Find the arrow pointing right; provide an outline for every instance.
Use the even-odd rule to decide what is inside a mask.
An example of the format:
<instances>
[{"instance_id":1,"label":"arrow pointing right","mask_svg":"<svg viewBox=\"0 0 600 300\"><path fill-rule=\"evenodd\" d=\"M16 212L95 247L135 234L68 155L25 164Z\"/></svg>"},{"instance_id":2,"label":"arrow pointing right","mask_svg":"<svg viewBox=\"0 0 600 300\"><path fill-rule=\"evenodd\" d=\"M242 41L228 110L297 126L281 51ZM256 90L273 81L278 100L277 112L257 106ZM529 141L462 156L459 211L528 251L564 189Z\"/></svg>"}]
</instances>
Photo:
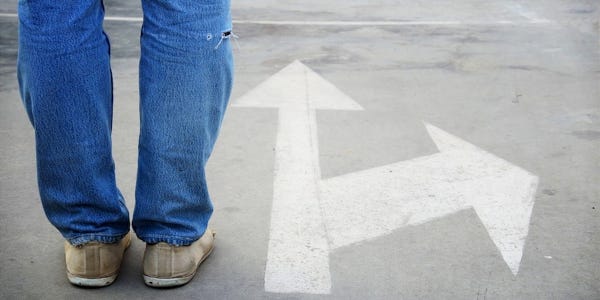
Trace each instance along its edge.
<instances>
[{"instance_id":1,"label":"arrow pointing right","mask_svg":"<svg viewBox=\"0 0 600 300\"><path fill-rule=\"evenodd\" d=\"M340 176L321 181L321 203L331 248L334 249L367 239L387 234L400 227L421 224L466 209L474 208L498 250L514 275L518 272L528 228L538 182L537 176L511 164L432 125L425 124L430 135L441 152L435 154Z\"/></svg>"}]
</instances>

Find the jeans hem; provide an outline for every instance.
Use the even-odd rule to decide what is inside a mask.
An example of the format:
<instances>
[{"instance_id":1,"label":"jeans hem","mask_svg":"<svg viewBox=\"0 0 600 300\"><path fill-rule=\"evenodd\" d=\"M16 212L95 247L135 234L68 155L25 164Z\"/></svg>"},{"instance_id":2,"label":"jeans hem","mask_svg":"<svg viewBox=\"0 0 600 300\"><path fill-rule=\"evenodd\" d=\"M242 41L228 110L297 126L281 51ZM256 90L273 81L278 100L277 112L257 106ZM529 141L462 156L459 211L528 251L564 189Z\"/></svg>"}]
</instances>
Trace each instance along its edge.
<instances>
[{"instance_id":1,"label":"jeans hem","mask_svg":"<svg viewBox=\"0 0 600 300\"><path fill-rule=\"evenodd\" d=\"M82 245L91 242L97 242L109 244L116 243L120 241L128 232L124 232L126 233L113 235L105 234L87 234L79 235L74 237L66 238L68 242L74 246Z\"/></svg>"},{"instance_id":2,"label":"jeans hem","mask_svg":"<svg viewBox=\"0 0 600 300\"><path fill-rule=\"evenodd\" d=\"M175 246L188 246L199 239L200 237L187 238L187 237L168 236L158 235L149 235L139 236L138 234L138 238L148 244L154 244L162 242Z\"/></svg>"}]
</instances>

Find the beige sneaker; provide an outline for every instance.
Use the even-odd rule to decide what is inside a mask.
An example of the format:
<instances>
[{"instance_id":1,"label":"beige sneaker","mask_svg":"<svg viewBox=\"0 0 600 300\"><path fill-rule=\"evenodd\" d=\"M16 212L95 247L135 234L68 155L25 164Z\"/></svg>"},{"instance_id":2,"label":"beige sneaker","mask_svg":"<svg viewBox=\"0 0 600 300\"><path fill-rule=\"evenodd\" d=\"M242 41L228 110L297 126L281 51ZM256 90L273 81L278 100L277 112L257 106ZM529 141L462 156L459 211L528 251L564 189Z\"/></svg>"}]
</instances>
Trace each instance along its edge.
<instances>
[{"instance_id":1,"label":"beige sneaker","mask_svg":"<svg viewBox=\"0 0 600 300\"><path fill-rule=\"evenodd\" d=\"M129 233L117 243L109 244L97 242L92 242L77 246L72 246L69 242L65 242L65 252L67 275L70 282L75 285L90 287L100 287L107 286L114 282L118 274L122 260L124 252L129 246L131 241L131 235Z\"/></svg>"},{"instance_id":2,"label":"beige sneaker","mask_svg":"<svg viewBox=\"0 0 600 300\"><path fill-rule=\"evenodd\" d=\"M173 246L166 243L147 244L145 252L143 265L144 279L146 285L153 287L173 287L183 285L189 282L194 276L199 266L211 253L214 246L215 232L208 228L201 238L188 246Z\"/></svg>"}]
</instances>

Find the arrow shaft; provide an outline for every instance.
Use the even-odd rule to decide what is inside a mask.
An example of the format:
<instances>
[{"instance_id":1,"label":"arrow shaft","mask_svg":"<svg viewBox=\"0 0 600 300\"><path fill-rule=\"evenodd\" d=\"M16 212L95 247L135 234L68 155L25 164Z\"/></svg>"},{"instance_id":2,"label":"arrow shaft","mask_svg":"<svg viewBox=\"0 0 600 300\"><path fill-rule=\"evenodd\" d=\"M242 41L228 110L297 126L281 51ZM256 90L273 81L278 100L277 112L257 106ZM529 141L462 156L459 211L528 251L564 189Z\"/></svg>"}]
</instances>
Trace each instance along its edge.
<instances>
[{"instance_id":1,"label":"arrow shaft","mask_svg":"<svg viewBox=\"0 0 600 300\"><path fill-rule=\"evenodd\" d=\"M279 110L279 118L275 158L275 169L269 245L265 278L265 290L275 292L329 293L331 282L329 268L329 248L319 200L318 183L320 179L320 172L318 158L318 142L316 128L316 118L314 109L309 109L308 105L296 105L292 107L284 107Z\"/></svg>"},{"instance_id":2,"label":"arrow shaft","mask_svg":"<svg viewBox=\"0 0 600 300\"><path fill-rule=\"evenodd\" d=\"M400 227L420 224L470 207L463 197L464 192L456 187L457 182L468 182L475 178L470 175L459 179L460 166L454 164L452 158L442 152L432 155L327 179L321 182L321 200L331 248L335 248L387 234Z\"/></svg>"}]
</instances>

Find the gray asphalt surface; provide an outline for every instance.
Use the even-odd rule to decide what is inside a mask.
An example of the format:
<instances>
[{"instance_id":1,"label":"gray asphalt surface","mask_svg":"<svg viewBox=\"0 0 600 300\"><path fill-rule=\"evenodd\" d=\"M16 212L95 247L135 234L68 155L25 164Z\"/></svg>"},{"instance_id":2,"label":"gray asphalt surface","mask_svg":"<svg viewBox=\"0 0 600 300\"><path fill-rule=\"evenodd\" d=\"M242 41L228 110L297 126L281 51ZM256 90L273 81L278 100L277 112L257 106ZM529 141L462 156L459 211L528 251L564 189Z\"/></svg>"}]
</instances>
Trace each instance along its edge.
<instances>
[{"instance_id":1,"label":"gray asphalt surface","mask_svg":"<svg viewBox=\"0 0 600 300\"><path fill-rule=\"evenodd\" d=\"M421 225L402 228L375 239L337 249L330 254L332 289L329 295L270 293L263 290L267 257L277 128L277 110L271 109L230 107L207 172L216 211L211 225L218 231L217 248L191 283L179 289L157 290L145 287L141 277L142 242L136 239L128 252L119 279L107 289L83 289L70 286L66 279L61 235L46 221L37 194L33 134L20 101L15 74L17 35L16 2L0 0L0 181L0 299L142 298L209 299L600 299L600 2L591 0L505 1L458 0L428 1L381 0L377 1L233 1L234 28L241 48L235 50L236 76L232 102L296 59L322 76L365 108L361 111L317 111L321 174L327 178L438 152L422 124L425 120L540 177L520 268L516 277L511 273L474 210L465 210ZM137 159L138 113L137 63L141 9L138 1L105 1L108 16L132 17L124 21L105 20L105 27L111 39L115 93L113 144L119 186L132 209ZM394 21L386 26L375 22ZM308 21L301 26L291 21Z\"/></svg>"}]
</instances>

